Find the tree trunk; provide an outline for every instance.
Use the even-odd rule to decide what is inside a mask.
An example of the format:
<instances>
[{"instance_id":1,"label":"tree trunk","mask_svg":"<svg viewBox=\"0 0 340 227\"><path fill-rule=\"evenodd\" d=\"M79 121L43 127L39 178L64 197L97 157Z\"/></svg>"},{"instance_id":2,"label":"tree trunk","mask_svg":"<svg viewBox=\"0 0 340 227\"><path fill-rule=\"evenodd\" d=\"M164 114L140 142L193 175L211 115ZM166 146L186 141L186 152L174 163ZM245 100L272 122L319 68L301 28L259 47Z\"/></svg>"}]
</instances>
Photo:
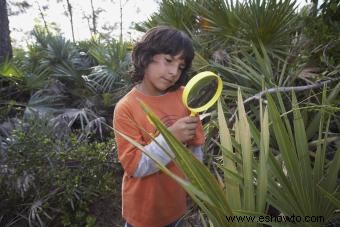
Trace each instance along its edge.
<instances>
[{"instance_id":1,"label":"tree trunk","mask_svg":"<svg viewBox=\"0 0 340 227\"><path fill-rule=\"evenodd\" d=\"M72 5L70 4L69 0L66 0L67 4L67 7L68 13L70 17L70 19L71 29L73 42L75 42L74 28L73 19Z\"/></svg>"},{"instance_id":2,"label":"tree trunk","mask_svg":"<svg viewBox=\"0 0 340 227\"><path fill-rule=\"evenodd\" d=\"M94 34L97 34L97 19L96 21L97 17L96 12L95 12L93 4L93 0L91 0L92 16L92 21L93 29L92 29Z\"/></svg>"},{"instance_id":3,"label":"tree trunk","mask_svg":"<svg viewBox=\"0 0 340 227\"><path fill-rule=\"evenodd\" d=\"M38 1L35 2L37 3L41 18L42 18L45 28L48 34L50 34L46 20L44 14L43 10L40 6L40 3L39 5Z\"/></svg>"},{"instance_id":4,"label":"tree trunk","mask_svg":"<svg viewBox=\"0 0 340 227\"><path fill-rule=\"evenodd\" d=\"M6 57L11 58L12 56L12 49L10 37L9 22L8 18L7 9L6 0L0 0L0 62L2 62Z\"/></svg>"},{"instance_id":5,"label":"tree trunk","mask_svg":"<svg viewBox=\"0 0 340 227\"><path fill-rule=\"evenodd\" d=\"M122 16L123 11L122 13L123 7L122 9L122 4L121 0L119 1L120 5L120 39L119 39L121 43L123 38L122 31L122 26L123 20L122 22L123 18L122 20L123 14Z\"/></svg>"},{"instance_id":6,"label":"tree trunk","mask_svg":"<svg viewBox=\"0 0 340 227\"><path fill-rule=\"evenodd\" d=\"M128 2L130 0L125 0L124 4L123 5L122 0L119 1L120 7L120 42L122 42L123 38L123 31L122 33L123 27L122 29L123 23L123 9Z\"/></svg>"}]
</instances>

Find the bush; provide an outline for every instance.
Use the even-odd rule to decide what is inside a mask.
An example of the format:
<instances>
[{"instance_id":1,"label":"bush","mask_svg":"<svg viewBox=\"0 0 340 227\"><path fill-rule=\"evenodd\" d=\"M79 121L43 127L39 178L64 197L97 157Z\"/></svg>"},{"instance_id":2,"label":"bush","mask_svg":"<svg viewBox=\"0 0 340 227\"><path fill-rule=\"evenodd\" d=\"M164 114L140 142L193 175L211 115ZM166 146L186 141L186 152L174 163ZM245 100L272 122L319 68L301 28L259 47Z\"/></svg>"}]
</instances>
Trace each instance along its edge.
<instances>
[{"instance_id":1,"label":"bush","mask_svg":"<svg viewBox=\"0 0 340 227\"><path fill-rule=\"evenodd\" d=\"M98 197L110 195L115 198L120 189L119 183L113 176L122 173L116 158L111 151L114 146L113 139L103 142L90 143L77 141L75 133L63 140L56 139L52 128L48 126L47 121L41 120L24 123L20 128L15 130L9 140L8 149L1 158L0 195L1 202L0 207L0 225L28 226L95 226L96 217L90 215L90 206Z\"/></svg>"}]
</instances>

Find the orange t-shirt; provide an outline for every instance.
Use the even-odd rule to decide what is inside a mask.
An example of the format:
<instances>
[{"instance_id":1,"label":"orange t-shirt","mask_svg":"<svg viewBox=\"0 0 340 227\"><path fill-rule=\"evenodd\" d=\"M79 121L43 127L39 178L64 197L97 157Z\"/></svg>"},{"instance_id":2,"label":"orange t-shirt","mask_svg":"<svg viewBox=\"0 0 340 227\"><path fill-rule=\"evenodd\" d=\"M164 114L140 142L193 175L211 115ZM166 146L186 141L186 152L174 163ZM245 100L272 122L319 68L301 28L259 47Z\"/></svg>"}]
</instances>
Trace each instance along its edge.
<instances>
[{"instance_id":1,"label":"orange t-shirt","mask_svg":"<svg viewBox=\"0 0 340 227\"><path fill-rule=\"evenodd\" d=\"M186 192L170 177L160 171L150 175L140 178L132 177L135 171L141 158L142 152L116 133L115 135L118 152L118 157L124 169L124 173L122 185L122 214L125 220L135 227L161 227L174 221L181 217L186 211ZM150 143L151 139L146 133L153 135L157 133L156 128L150 123L141 107L139 100L143 101L159 118L168 127L181 118L189 115L189 111L183 104L181 100L183 88L165 94L160 96L147 96L143 94L134 87L130 92L119 101L115 107L113 123L115 129L135 140L140 144L144 146ZM202 145L204 142L203 124L199 123L196 132L196 136L190 145ZM183 174L172 161L166 166L176 175L184 177Z\"/></svg>"}]
</instances>

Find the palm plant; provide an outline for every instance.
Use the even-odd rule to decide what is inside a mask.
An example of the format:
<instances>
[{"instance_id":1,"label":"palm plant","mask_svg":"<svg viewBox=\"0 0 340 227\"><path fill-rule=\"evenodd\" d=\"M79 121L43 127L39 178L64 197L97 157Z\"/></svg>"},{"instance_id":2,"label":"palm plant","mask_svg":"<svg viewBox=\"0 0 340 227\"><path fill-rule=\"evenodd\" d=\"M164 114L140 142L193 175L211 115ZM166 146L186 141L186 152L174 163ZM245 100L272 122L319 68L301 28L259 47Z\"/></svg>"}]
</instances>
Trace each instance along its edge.
<instances>
[{"instance_id":1,"label":"palm plant","mask_svg":"<svg viewBox=\"0 0 340 227\"><path fill-rule=\"evenodd\" d=\"M241 87L244 92L247 96L252 96L256 94L261 91L263 86L270 88L280 84L286 75L284 64L282 64L282 68L278 67L275 69L271 66L274 64L263 46L259 49L253 48L252 54L245 51L241 52L240 56L231 56L228 65L224 65L217 63L212 62L211 67L214 67L218 72L219 70L221 76L224 81L225 86L229 91L228 95L237 96L236 92L237 86Z\"/></svg>"},{"instance_id":2,"label":"palm plant","mask_svg":"<svg viewBox=\"0 0 340 227\"><path fill-rule=\"evenodd\" d=\"M269 1L253 0L245 1L244 3L237 1L234 3L233 1L215 0L207 2L203 5L198 1L191 1L189 6L200 19L200 29L209 33L205 33L206 39L209 43L214 43L215 48L226 48L236 50L241 47L245 50L251 48L251 44L259 48L261 43L265 46L266 50L273 54L281 54L288 51L291 43L292 37L297 28L296 26L295 1L277 1L273 0Z\"/></svg>"},{"instance_id":3,"label":"palm plant","mask_svg":"<svg viewBox=\"0 0 340 227\"><path fill-rule=\"evenodd\" d=\"M188 7L190 1L176 0L163 0L160 4L159 12L153 14L147 21L140 24L136 24L135 28L139 31L145 32L149 29L158 25L165 25L172 26L180 30L189 32L194 30L196 17L193 11Z\"/></svg>"},{"instance_id":4,"label":"palm plant","mask_svg":"<svg viewBox=\"0 0 340 227\"><path fill-rule=\"evenodd\" d=\"M81 137L91 134L102 137L106 131L102 123L111 121L114 105L124 93L125 85L129 85L129 80L126 76L130 60L128 43L119 43L113 40L106 43L98 41L94 38L88 42L83 42L78 45L72 43L60 36L55 36L36 28L33 32L37 42L29 46L28 51L17 56L11 61L1 66L1 89L6 96L1 97L1 109L4 114L15 111L13 107L22 109L26 118L37 115L51 117L51 126L58 128L58 134L67 133L72 129L81 129ZM18 93L25 98L17 99ZM8 130L3 136L8 135ZM1 140L5 141L5 136Z\"/></svg>"},{"instance_id":5,"label":"palm plant","mask_svg":"<svg viewBox=\"0 0 340 227\"><path fill-rule=\"evenodd\" d=\"M95 120L101 118L90 110L91 103L89 98L96 95L87 86L85 81L82 77L83 67L79 67L76 63L80 55L76 48L73 44L61 37L48 36L44 38L39 36L38 50L41 53L38 59L39 64L32 73L31 80L40 83L45 82L40 87L34 86L30 86L40 88L37 90L32 90L32 94L28 102L25 113L27 117L37 114L44 116L48 115L52 117L52 122L56 125L61 125L63 120L68 122L68 127L77 127L75 123L79 122L80 128L84 131L87 124L93 121L100 123Z\"/></svg>"},{"instance_id":6,"label":"palm plant","mask_svg":"<svg viewBox=\"0 0 340 227\"><path fill-rule=\"evenodd\" d=\"M106 121L110 122L113 106L120 96L117 92L120 88L129 83L126 77L130 60L128 52L129 43L119 43L114 40L104 43L94 38L87 43L83 42L77 46L61 37L45 36L39 33L37 46L42 56L38 59L39 65L32 74L37 76L41 69L43 74L48 76L43 87L31 96L26 113L30 111L53 114L54 116L52 120L53 124L62 125L65 120L69 127L80 127L83 132L92 129L98 129L97 132L102 136L103 129L101 124Z\"/></svg>"},{"instance_id":7,"label":"palm plant","mask_svg":"<svg viewBox=\"0 0 340 227\"><path fill-rule=\"evenodd\" d=\"M319 123L318 144L316 148L311 150L306 134L304 122L298 106L296 97L293 92L292 102L293 106L293 130L286 115L281 121L280 113L275 107L273 99L268 97L270 112L275 136L282 158L284 167L272 166L275 178L278 184L274 184L268 201L285 214L293 214L305 217L308 215L323 217L327 220L332 216L336 208L340 208L335 195L339 189L338 178L338 173L340 169L340 147L337 147L332 160L327 158L327 149L329 149L328 136L330 128L329 125L331 115L324 113L325 109L321 108L321 118ZM326 96L324 90L322 106L325 102ZM318 225L323 221L313 224Z\"/></svg>"},{"instance_id":8,"label":"palm plant","mask_svg":"<svg viewBox=\"0 0 340 227\"><path fill-rule=\"evenodd\" d=\"M91 68L91 73L87 77L89 87L90 86L98 92L101 93L109 93L129 83L129 80L127 76L129 67L131 62L129 51L130 45L129 43L119 42L115 40L110 40L107 44L95 43L89 49L89 54L100 64Z\"/></svg>"},{"instance_id":9,"label":"palm plant","mask_svg":"<svg viewBox=\"0 0 340 227\"><path fill-rule=\"evenodd\" d=\"M145 111L152 122L163 135L176 157L173 161L180 167L187 176L188 180L176 177L163 166L159 165L161 169L175 179L188 193L208 217L211 226L250 226L247 222L275 224L275 220L271 217L265 221L261 216L265 217L269 205L275 207L283 216L288 218L294 215L302 218L301 222L297 219L302 226L317 226L328 221L339 207L339 192L338 175L340 168L340 149L338 145L332 159L326 155L326 150L330 148L328 141L330 116L320 105L322 116L320 122L316 149L312 149L306 135L306 130L295 95L292 93L292 111L286 112L279 107L271 96L267 94L268 106L264 108L260 104L260 130L248 119L243 106L243 100L239 91L238 100L238 116L233 128L233 134L228 129L221 104L218 105L218 112L221 148L222 154L221 159L217 160L217 164L224 173L224 181L219 181L213 175L208 168L194 158L190 151L179 142L175 138L148 108L144 106ZM308 216L318 217L316 222L306 222L302 219ZM142 146L125 136L125 138L143 151ZM242 222L237 223L236 220L241 220L240 216L245 216ZM231 216L240 217L232 222ZM292 113L292 122L288 117L288 113ZM323 101L326 96L324 89Z\"/></svg>"}]
</instances>

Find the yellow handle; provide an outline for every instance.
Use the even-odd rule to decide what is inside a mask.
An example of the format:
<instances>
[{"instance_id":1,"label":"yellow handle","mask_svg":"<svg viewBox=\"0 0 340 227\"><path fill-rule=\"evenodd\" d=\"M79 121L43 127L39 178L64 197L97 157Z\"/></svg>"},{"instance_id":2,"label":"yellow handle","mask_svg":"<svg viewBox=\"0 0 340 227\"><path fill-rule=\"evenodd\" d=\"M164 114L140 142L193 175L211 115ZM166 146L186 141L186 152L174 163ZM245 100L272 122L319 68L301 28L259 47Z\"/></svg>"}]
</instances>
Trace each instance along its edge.
<instances>
[{"instance_id":1,"label":"yellow handle","mask_svg":"<svg viewBox=\"0 0 340 227\"><path fill-rule=\"evenodd\" d=\"M195 117L197 113L192 111L191 112L190 116L193 117Z\"/></svg>"}]
</instances>

